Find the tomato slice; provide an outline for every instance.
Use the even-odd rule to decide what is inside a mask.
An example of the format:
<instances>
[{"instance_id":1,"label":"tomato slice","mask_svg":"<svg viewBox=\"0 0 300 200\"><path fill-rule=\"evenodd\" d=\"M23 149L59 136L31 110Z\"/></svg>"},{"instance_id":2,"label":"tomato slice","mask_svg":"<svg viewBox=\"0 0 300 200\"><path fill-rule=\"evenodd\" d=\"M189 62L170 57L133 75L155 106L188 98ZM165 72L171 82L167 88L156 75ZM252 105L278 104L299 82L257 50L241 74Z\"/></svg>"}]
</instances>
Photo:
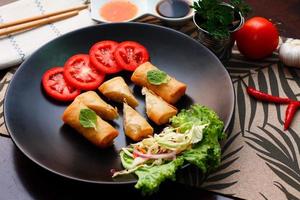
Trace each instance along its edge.
<instances>
[{"instance_id":1,"label":"tomato slice","mask_svg":"<svg viewBox=\"0 0 300 200\"><path fill-rule=\"evenodd\" d=\"M91 64L89 60L89 55L83 54L78 54L69 58L66 62L64 68L64 77L67 83L68 83L74 87L83 90L93 90L100 86L100 85L103 81L105 77L104 73L99 71L92 65Z\"/></svg>"},{"instance_id":2,"label":"tomato slice","mask_svg":"<svg viewBox=\"0 0 300 200\"><path fill-rule=\"evenodd\" d=\"M80 94L80 90L77 89L65 82L63 74L65 68L61 67L55 67L45 72L42 78L42 84L44 89L47 94L48 95L53 98L60 101L71 101L77 96Z\"/></svg>"},{"instance_id":3,"label":"tomato slice","mask_svg":"<svg viewBox=\"0 0 300 200\"><path fill-rule=\"evenodd\" d=\"M110 74L116 73L122 70L123 69L119 67L116 62L113 54L116 49L118 45L118 43L114 41L107 40L96 43L92 46L89 52L90 58L90 62L99 70L105 73Z\"/></svg>"},{"instance_id":4,"label":"tomato slice","mask_svg":"<svg viewBox=\"0 0 300 200\"><path fill-rule=\"evenodd\" d=\"M114 54L117 64L121 67L126 70L133 71L140 65L149 60L149 54L146 48L142 45L136 42L130 41L126 41L119 44Z\"/></svg>"}]
</instances>

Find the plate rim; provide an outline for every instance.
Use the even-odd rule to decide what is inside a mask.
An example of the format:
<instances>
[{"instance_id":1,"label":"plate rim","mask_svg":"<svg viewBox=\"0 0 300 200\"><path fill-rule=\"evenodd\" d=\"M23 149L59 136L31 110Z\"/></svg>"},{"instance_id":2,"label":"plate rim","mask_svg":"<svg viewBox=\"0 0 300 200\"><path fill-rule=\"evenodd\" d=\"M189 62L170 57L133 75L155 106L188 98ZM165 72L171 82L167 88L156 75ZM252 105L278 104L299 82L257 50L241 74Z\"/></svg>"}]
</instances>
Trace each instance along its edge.
<instances>
[{"instance_id":1,"label":"plate rim","mask_svg":"<svg viewBox=\"0 0 300 200\"><path fill-rule=\"evenodd\" d=\"M210 50L202 44L195 39L188 35L177 30L167 27L159 25L139 22L121 22L119 23L110 23L98 24L92 25L71 31L53 39L44 44L29 55L17 69L12 78L5 92L3 106L3 111L4 123L7 130L11 139L15 145L27 158L35 163L40 167L51 172L64 178L81 182L96 184L113 185L121 185L134 184L138 181L136 180L115 182L101 181L90 180L79 178L64 174L60 172L54 170L41 163L34 158L25 150L21 146L16 140L11 130L6 118L8 108L7 107L7 101L8 101L6 97L11 89L11 84L22 71L27 62L41 49L57 40L68 36L77 32L83 31L85 30L92 29L104 26L118 26L120 25L125 26L129 25L130 26L145 26L154 28L159 29L163 29L180 35L185 38L194 42L198 45L207 50L209 54L214 57L217 62L223 67L226 73L226 77L230 80L230 84L232 93L232 97L233 101L230 109L229 119L224 125L224 131L226 132L228 128L230 123L231 123L234 112L236 99L235 98L235 91L233 85L232 80L227 69L215 54ZM191 164L185 164L182 168L189 166Z\"/></svg>"}]
</instances>

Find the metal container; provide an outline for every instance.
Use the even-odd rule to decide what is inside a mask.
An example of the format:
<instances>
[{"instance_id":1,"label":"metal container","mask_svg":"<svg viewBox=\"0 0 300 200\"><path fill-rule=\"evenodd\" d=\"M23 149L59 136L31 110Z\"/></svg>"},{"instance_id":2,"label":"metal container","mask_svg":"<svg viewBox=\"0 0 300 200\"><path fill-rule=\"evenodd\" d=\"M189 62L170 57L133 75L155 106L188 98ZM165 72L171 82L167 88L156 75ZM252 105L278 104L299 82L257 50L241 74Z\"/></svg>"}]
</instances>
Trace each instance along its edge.
<instances>
[{"instance_id":1,"label":"metal container","mask_svg":"<svg viewBox=\"0 0 300 200\"><path fill-rule=\"evenodd\" d=\"M193 19L195 25L197 26L198 30L198 41L210 49L219 59L224 61L229 59L231 56L232 50L233 44L234 46L234 41L232 33L240 29L244 24L245 19L244 18L241 13L242 12L239 12L240 22L234 29L229 31L231 33L229 37L227 38L221 39L217 39L213 37L210 33L199 26L196 21L196 13L194 14ZM222 5L234 8L232 5L226 3L222 3Z\"/></svg>"}]
</instances>

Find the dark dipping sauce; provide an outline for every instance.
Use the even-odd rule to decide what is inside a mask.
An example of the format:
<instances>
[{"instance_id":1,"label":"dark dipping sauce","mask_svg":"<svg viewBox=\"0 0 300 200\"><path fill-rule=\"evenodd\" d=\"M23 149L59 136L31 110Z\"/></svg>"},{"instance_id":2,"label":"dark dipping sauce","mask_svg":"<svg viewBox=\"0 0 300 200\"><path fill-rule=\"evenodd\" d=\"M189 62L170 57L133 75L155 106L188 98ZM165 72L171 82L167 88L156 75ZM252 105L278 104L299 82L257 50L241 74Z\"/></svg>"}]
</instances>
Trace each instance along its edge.
<instances>
[{"instance_id":1,"label":"dark dipping sauce","mask_svg":"<svg viewBox=\"0 0 300 200\"><path fill-rule=\"evenodd\" d=\"M169 18L180 18L186 16L190 11L190 6L186 1L182 0L162 0L157 6L157 11L161 16Z\"/></svg>"}]
</instances>

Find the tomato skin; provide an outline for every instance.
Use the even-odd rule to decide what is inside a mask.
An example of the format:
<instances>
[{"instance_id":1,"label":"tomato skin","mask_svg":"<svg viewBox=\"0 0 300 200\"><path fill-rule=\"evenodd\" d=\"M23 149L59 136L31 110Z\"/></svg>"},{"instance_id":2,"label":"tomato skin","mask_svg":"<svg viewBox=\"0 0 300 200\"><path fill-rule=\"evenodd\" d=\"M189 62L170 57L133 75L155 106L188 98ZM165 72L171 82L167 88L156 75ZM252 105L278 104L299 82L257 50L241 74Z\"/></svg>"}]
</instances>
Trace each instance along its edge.
<instances>
[{"instance_id":1,"label":"tomato skin","mask_svg":"<svg viewBox=\"0 0 300 200\"><path fill-rule=\"evenodd\" d=\"M277 29L271 22L264 18L260 17L253 17L245 22L244 26L234 34L237 44L239 51L246 57L252 59L261 59L272 54L273 51L277 48L279 41L279 35Z\"/></svg>"},{"instance_id":2,"label":"tomato skin","mask_svg":"<svg viewBox=\"0 0 300 200\"><path fill-rule=\"evenodd\" d=\"M94 90L100 86L100 85L103 81L105 77L104 73L99 71L90 63L89 59L89 55L85 54L76 54L68 59L65 64L64 67L64 77L67 83L68 83L74 87L81 90Z\"/></svg>"},{"instance_id":3,"label":"tomato skin","mask_svg":"<svg viewBox=\"0 0 300 200\"><path fill-rule=\"evenodd\" d=\"M48 95L54 99L58 100L59 101L66 102L74 100L80 93L81 91L73 87L66 83L63 77L63 73L64 69L63 67L55 67L48 70L43 74L42 79L42 85L44 89L44 90L47 94ZM62 93L63 91L60 92L55 89L54 89L57 84L61 89L63 86L64 90L66 86L67 87L69 92L71 92L72 93L64 94ZM52 85L49 82L56 83L55 85Z\"/></svg>"},{"instance_id":4,"label":"tomato skin","mask_svg":"<svg viewBox=\"0 0 300 200\"><path fill-rule=\"evenodd\" d=\"M123 68L119 67L115 60L114 55L113 55L119 43L109 40L105 40L96 43L92 46L89 52L90 58L90 62L99 70L105 73L110 74L116 73L121 71L122 69Z\"/></svg>"},{"instance_id":5,"label":"tomato skin","mask_svg":"<svg viewBox=\"0 0 300 200\"><path fill-rule=\"evenodd\" d=\"M149 54L146 48L142 45L136 42L132 41L124 41L119 44L114 54L117 64L124 69L129 71L133 71L140 65L148 61L149 59Z\"/></svg>"}]
</instances>

